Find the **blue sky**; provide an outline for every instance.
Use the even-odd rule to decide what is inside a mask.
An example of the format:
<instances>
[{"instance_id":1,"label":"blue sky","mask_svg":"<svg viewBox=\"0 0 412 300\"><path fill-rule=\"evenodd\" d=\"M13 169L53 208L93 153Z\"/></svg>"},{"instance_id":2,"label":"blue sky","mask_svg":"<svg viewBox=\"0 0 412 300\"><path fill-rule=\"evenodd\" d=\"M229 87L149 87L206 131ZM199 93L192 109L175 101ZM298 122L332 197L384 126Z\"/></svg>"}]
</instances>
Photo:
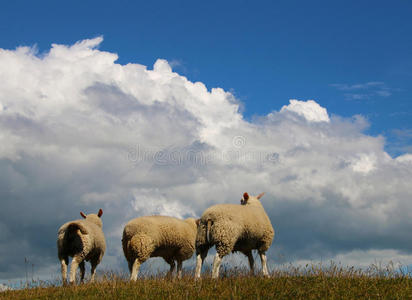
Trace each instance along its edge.
<instances>
[{"instance_id":1,"label":"blue sky","mask_svg":"<svg viewBox=\"0 0 412 300\"><path fill-rule=\"evenodd\" d=\"M299 264L331 260L357 266L367 266L372 263L394 261L409 265L412 261L412 189L412 1L185 1L1 1L0 10L0 283L25 278L24 257L36 266L35 275L45 280L59 273L55 244L57 230L60 225L79 216L79 210L88 213L104 209L103 221L108 247L101 268L128 272L120 243L122 229L126 221L136 216L162 214L178 217L199 217L206 208L215 203L238 203L244 191L254 195L265 192L262 202L275 228L276 239L268 254L271 269L288 262Z\"/></svg>"},{"instance_id":2,"label":"blue sky","mask_svg":"<svg viewBox=\"0 0 412 300\"><path fill-rule=\"evenodd\" d=\"M64 3L53 1L3 1L0 5L0 44L2 48L12 49L19 45L37 45L40 52L47 51L52 43L71 44L79 40L103 35L105 40L100 49L118 53L120 64L139 63L151 67L157 58L163 58L172 63L175 71L194 81L202 81L208 88L219 87L232 91L244 105L244 117L251 118L255 115L264 115L283 106L292 98L303 100L314 99L331 113L346 117L361 114L370 121L371 126L368 132L373 135L383 134L388 140L386 148L393 156L407 152L404 147L410 147L412 124L412 97L410 89L412 82L412 23L411 19L412 5L409 1L343 1L154 1L73 1Z\"/></svg>"}]
</instances>

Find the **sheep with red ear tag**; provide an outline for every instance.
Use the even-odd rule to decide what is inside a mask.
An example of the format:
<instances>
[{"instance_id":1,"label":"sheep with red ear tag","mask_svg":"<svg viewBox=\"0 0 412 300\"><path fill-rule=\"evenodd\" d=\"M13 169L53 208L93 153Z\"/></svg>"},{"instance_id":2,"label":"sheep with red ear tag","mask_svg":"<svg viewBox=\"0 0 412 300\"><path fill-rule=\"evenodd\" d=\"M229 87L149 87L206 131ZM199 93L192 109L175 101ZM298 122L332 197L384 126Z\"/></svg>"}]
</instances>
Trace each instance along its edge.
<instances>
[{"instance_id":1,"label":"sheep with red ear tag","mask_svg":"<svg viewBox=\"0 0 412 300\"><path fill-rule=\"evenodd\" d=\"M90 261L91 265L91 281L94 281L96 267L101 261L106 248L105 238L102 229L102 224L101 217L103 213L103 209L100 209L97 214L89 214L87 215L82 212L79 214L84 218L82 219L68 222L61 226L58 232L57 246L58 250L58 257L61 263L61 271L63 284L66 284L67 278L67 270L69 262L69 257L73 257L70 268L69 282L73 285L77 279L75 279L77 267L80 267L81 278L81 282L83 282L85 271L85 261Z\"/></svg>"},{"instance_id":2,"label":"sheep with red ear tag","mask_svg":"<svg viewBox=\"0 0 412 300\"><path fill-rule=\"evenodd\" d=\"M219 270L223 257L233 252L240 251L248 257L251 273L254 274L254 261L252 251L256 249L260 255L262 266L262 271L264 276L269 276L266 261L266 252L271 245L274 235L274 230L270 221L259 199L265 194L262 193L257 196L251 196L247 193L244 193L240 204L220 204L209 207L202 215L199 222L196 243L196 250L197 260L195 274L195 278L200 278L201 269L204 260L210 248L216 245L216 255L213 263L212 274L212 278L218 278L219 274Z\"/></svg>"}]
</instances>

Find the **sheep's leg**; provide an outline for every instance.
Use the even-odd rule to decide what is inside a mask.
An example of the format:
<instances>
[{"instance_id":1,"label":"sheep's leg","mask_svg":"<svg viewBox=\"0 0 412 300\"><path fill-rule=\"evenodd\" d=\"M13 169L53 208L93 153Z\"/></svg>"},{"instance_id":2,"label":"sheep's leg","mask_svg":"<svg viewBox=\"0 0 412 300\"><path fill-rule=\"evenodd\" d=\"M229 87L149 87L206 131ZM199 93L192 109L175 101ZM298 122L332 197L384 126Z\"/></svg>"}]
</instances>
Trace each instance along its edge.
<instances>
[{"instance_id":1,"label":"sheep's leg","mask_svg":"<svg viewBox=\"0 0 412 300\"><path fill-rule=\"evenodd\" d=\"M76 278L76 272L78 267L80 263L83 259L79 256L74 256L71 263L70 270L70 275L69 280L70 284L75 284Z\"/></svg>"},{"instance_id":2,"label":"sheep's leg","mask_svg":"<svg viewBox=\"0 0 412 300\"><path fill-rule=\"evenodd\" d=\"M91 277L90 282L94 282L95 278L96 268L99 262L95 260L91 260Z\"/></svg>"},{"instance_id":3,"label":"sheep's leg","mask_svg":"<svg viewBox=\"0 0 412 300\"><path fill-rule=\"evenodd\" d=\"M129 272L132 273L133 261L128 261L128 264Z\"/></svg>"},{"instance_id":4,"label":"sheep's leg","mask_svg":"<svg viewBox=\"0 0 412 300\"><path fill-rule=\"evenodd\" d=\"M259 253L261 261L262 269L263 276L268 277L269 277L269 275L267 267L267 260L266 256L264 252L260 253Z\"/></svg>"},{"instance_id":5,"label":"sheep's leg","mask_svg":"<svg viewBox=\"0 0 412 300\"><path fill-rule=\"evenodd\" d=\"M67 272L68 262L68 257L65 257L60 259L61 264L61 268L62 280L63 285L67 284Z\"/></svg>"},{"instance_id":6,"label":"sheep's leg","mask_svg":"<svg viewBox=\"0 0 412 300\"><path fill-rule=\"evenodd\" d=\"M79 263L80 273L81 277L80 278L82 284L85 276L85 264L84 259L83 261Z\"/></svg>"},{"instance_id":7,"label":"sheep's leg","mask_svg":"<svg viewBox=\"0 0 412 300\"><path fill-rule=\"evenodd\" d=\"M250 269L250 274L253 275L254 275L254 259L251 251L244 253L248 258Z\"/></svg>"},{"instance_id":8,"label":"sheep's leg","mask_svg":"<svg viewBox=\"0 0 412 300\"><path fill-rule=\"evenodd\" d=\"M201 254L197 254L196 262L195 275L195 279L199 279L201 274L201 268L203 264L203 260L201 256Z\"/></svg>"},{"instance_id":9,"label":"sheep's leg","mask_svg":"<svg viewBox=\"0 0 412 300\"><path fill-rule=\"evenodd\" d=\"M219 271L223 256L222 256L218 253L216 253L213 263L212 276L212 278L217 279L219 275Z\"/></svg>"},{"instance_id":10,"label":"sheep's leg","mask_svg":"<svg viewBox=\"0 0 412 300\"><path fill-rule=\"evenodd\" d=\"M136 281L138 276L139 270L141 264L139 260L137 259L136 258L132 266L132 270L130 278L131 281Z\"/></svg>"},{"instance_id":11,"label":"sheep's leg","mask_svg":"<svg viewBox=\"0 0 412 300\"><path fill-rule=\"evenodd\" d=\"M164 260L170 265L170 269L166 276L169 277L171 277L173 273L175 266L175 260L174 262L173 258L169 258Z\"/></svg>"},{"instance_id":12,"label":"sheep's leg","mask_svg":"<svg viewBox=\"0 0 412 300\"><path fill-rule=\"evenodd\" d=\"M205 258L206 258L208 251L208 249L207 249L203 251L200 251L197 255L196 267L195 272L195 279L200 279L201 275L201 269Z\"/></svg>"},{"instance_id":13,"label":"sheep's leg","mask_svg":"<svg viewBox=\"0 0 412 300\"><path fill-rule=\"evenodd\" d=\"M182 261L178 260L180 261L177 261L177 275L178 279L181 279L182 277Z\"/></svg>"}]
</instances>

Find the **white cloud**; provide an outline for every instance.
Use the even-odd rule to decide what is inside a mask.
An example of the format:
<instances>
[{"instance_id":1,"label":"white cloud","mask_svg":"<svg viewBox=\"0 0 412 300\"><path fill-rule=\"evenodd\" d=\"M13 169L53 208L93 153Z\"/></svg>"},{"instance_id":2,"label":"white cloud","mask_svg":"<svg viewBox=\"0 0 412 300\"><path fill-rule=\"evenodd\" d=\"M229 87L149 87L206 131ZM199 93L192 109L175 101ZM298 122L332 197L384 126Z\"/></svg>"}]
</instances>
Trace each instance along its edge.
<instances>
[{"instance_id":1,"label":"white cloud","mask_svg":"<svg viewBox=\"0 0 412 300\"><path fill-rule=\"evenodd\" d=\"M355 250L344 253L342 253L332 257L328 257L327 259L322 261L326 268L331 261L341 264L342 267L349 266L355 266L363 268L370 268L372 267L371 271L382 271L388 268L394 268L391 270L395 272L399 271L399 268L409 265L412 260L412 255L403 253L395 249L387 249L383 250L375 249L370 250ZM316 262L309 260L301 260L295 263L302 266L311 265Z\"/></svg>"},{"instance_id":2,"label":"white cloud","mask_svg":"<svg viewBox=\"0 0 412 300\"><path fill-rule=\"evenodd\" d=\"M297 114L304 117L306 120L316 122L330 122L330 120L326 109L320 106L319 104L312 100L305 101L301 101L292 99L293 100L289 100L290 104L281 108L281 112L289 111Z\"/></svg>"},{"instance_id":3,"label":"white cloud","mask_svg":"<svg viewBox=\"0 0 412 300\"><path fill-rule=\"evenodd\" d=\"M388 97L392 95L392 93L390 91L386 90L378 90L380 91L376 91L376 94L383 97Z\"/></svg>"},{"instance_id":4,"label":"white cloud","mask_svg":"<svg viewBox=\"0 0 412 300\"><path fill-rule=\"evenodd\" d=\"M346 99L353 100L360 100L373 98L380 97L387 97L391 96L393 91L397 91L399 90L388 87L384 82L366 82L368 83L355 84L349 85L351 84L340 84L342 83L334 84L329 85L341 91L343 91L346 93L344 95Z\"/></svg>"},{"instance_id":5,"label":"white cloud","mask_svg":"<svg viewBox=\"0 0 412 300\"><path fill-rule=\"evenodd\" d=\"M176 200L171 199L164 195L157 189L141 189L134 191L134 198L132 206L138 215L155 215L157 214L171 216L179 218L195 217L195 212L191 208L183 204Z\"/></svg>"},{"instance_id":6,"label":"white cloud","mask_svg":"<svg viewBox=\"0 0 412 300\"><path fill-rule=\"evenodd\" d=\"M101 37L79 42L71 46L53 45L50 51L39 57L33 49L0 50L0 102L4 108L0 113L0 197L3 201L0 216L2 231L9 233L7 239L0 236L0 277L6 278L24 277L24 271L20 264L21 257L29 256L42 274L50 273L50 268L58 268L55 250L56 231L61 223L78 217L80 211L95 212L102 206L104 228L108 241L108 249L101 268L126 268L119 241L123 225L130 219L141 215L159 213L180 217L199 216L206 207L215 203L227 202L238 203L243 192L256 193L267 192L262 200L275 227L277 234L269 256L286 253L289 261L330 257L360 249L401 249L409 255L412 251L412 244L409 240L412 212L410 181L412 171L402 163L403 158L392 159L384 150L384 138L363 134L369 123L359 115L352 118L329 117L327 110L314 101L291 100L289 105L251 122L244 120L234 95L219 88L207 89L202 82L192 82L173 71L166 60L157 60L152 70L138 64L116 65L117 55L96 49L102 41Z\"/></svg>"},{"instance_id":7,"label":"white cloud","mask_svg":"<svg viewBox=\"0 0 412 300\"><path fill-rule=\"evenodd\" d=\"M346 90L344 91L351 90L361 90L368 89L374 87L382 87L386 85L382 82L367 82L367 83L348 85L350 84L331 84L331 86L335 87L340 90Z\"/></svg>"},{"instance_id":8,"label":"white cloud","mask_svg":"<svg viewBox=\"0 0 412 300\"><path fill-rule=\"evenodd\" d=\"M401 155L396 158L396 162L397 161L401 163L412 163L412 154L406 153L408 154Z\"/></svg>"},{"instance_id":9,"label":"white cloud","mask_svg":"<svg viewBox=\"0 0 412 300\"><path fill-rule=\"evenodd\" d=\"M366 174L372 171L376 168L376 162L377 158L374 154L370 155L363 153L357 157L357 158L352 161L352 169L356 172L362 173Z\"/></svg>"}]
</instances>

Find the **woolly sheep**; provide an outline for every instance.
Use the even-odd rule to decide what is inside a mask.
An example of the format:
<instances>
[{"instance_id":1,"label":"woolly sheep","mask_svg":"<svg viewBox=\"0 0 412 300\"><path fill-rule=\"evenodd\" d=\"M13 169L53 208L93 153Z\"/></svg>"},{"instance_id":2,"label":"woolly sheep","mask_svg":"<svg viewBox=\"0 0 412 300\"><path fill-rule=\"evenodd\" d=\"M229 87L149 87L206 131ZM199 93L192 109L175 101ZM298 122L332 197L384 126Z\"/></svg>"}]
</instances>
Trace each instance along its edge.
<instances>
[{"instance_id":1,"label":"woolly sheep","mask_svg":"<svg viewBox=\"0 0 412 300\"><path fill-rule=\"evenodd\" d=\"M220 204L209 207L203 214L198 223L198 229L196 241L196 252L197 258L195 274L195 278L200 278L201 268L208 251L211 247L216 246L216 255L213 262L212 275L213 278L218 278L220 265L223 257L235 251L239 251L246 255L249 261L250 271L253 275L254 269L254 260L252 254L252 250L257 249L262 263L262 271L264 276L269 276L267 268L265 253L271 245L274 235L274 230L270 221L259 199L263 196L264 192L255 197L245 192L241 201L241 205L235 204Z\"/></svg>"},{"instance_id":2,"label":"woolly sheep","mask_svg":"<svg viewBox=\"0 0 412 300\"><path fill-rule=\"evenodd\" d=\"M9 286L5 285L0 283L0 292L4 292L7 291L12 290Z\"/></svg>"},{"instance_id":3,"label":"woolly sheep","mask_svg":"<svg viewBox=\"0 0 412 300\"><path fill-rule=\"evenodd\" d=\"M76 271L78 266L80 267L81 277L81 281L83 282L85 271L85 261L90 261L91 265L91 281L94 281L96 267L101 261L106 248L105 238L102 229L102 224L101 217L103 213L101 208L97 214L90 214L86 215L82 212L79 214L85 219L76 220L68 222L61 226L58 232L57 246L58 250L58 257L61 263L62 282L65 284L67 279L68 256L73 257L71 264L69 281L71 284L75 283Z\"/></svg>"},{"instance_id":4,"label":"woolly sheep","mask_svg":"<svg viewBox=\"0 0 412 300\"><path fill-rule=\"evenodd\" d=\"M189 218L185 220L181 220L173 217L163 216L145 216L130 220L124 227L122 242L123 249L125 257L128 262L129 270L131 274L130 280L136 281L141 264L151 257L162 257L170 266L169 276L172 275L175 265L175 261L177 261L177 274L180 279L182 275L182 262L190 258L194 254L197 227L195 218Z\"/></svg>"}]
</instances>

